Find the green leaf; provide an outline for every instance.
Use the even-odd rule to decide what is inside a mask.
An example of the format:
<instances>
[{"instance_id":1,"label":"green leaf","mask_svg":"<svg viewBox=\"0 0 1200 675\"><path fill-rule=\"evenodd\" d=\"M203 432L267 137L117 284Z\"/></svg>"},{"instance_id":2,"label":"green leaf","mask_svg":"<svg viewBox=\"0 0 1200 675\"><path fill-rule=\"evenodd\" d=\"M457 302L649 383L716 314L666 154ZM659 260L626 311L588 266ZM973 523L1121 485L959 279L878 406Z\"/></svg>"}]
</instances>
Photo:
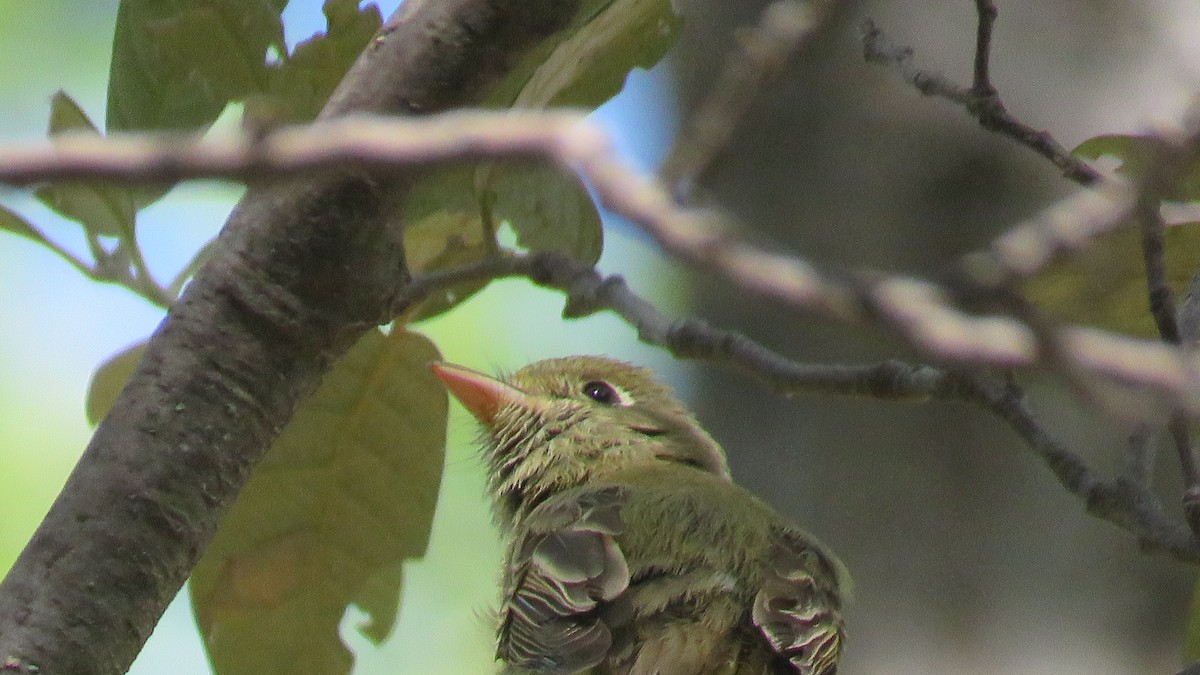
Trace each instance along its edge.
<instances>
[{"instance_id":1,"label":"green leaf","mask_svg":"<svg viewBox=\"0 0 1200 675\"><path fill-rule=\"evenodd\" d=\"M285 47L280 14L288 0L122 0L118 13L109 80L107 130L188 130L208 128L229 101L237 100L261 89L266 82L266 52L271 47L282 53Z\"/></svg>"},{"instance_id":2,"label":"green leaf","mask_svg":"<svg viewBox=\"0 0 1200 675\"><path fill-rule=\"evenodd\" d=\"M434 210L409 209L407 223L423 222L419 236L422 251L408 258L427 262L427 269L469 261L494 250L494 227L506 222L515 230L518 246L531 252L560 251L592 264L599 258L603 245L601 220L594 203L578 178L541 163L479 164L470 183L458 179L438 186L435 178L420 181L418 191L438 198L423 200L435 205ZM595 108L619 91L630 69L654 65L674 42L681 20L673 13L670 0L588 0L568 26L525 55L521 62L484 97L484 106L537 108L561 105ZM434 298L419 316L426 319L459 303L482 285L453 289L447 298ZM406 232L406 243L415 244L417 238Z\"/></svg>"},{"instance_id":3,"label":"green leaf","mask_svg":"<svg viewBox=\"0 0 1200 675\"><path fill-rule=\"evenodd\" d=\"M126 237L134 232L135 210L132 197L128 192L112 186L95 182L86 183L72 181L46 185L35 190L34 194L39 201L64 217L80 223L90 233L97 236Z\"/></svg>"},{"instance_id":4,"label":"green leaf","mask_svg":"<svg viewBox=\"0 0 1200 675\"><path fill-rule=\"evenodd\" d=\"M401 218L405 224L405 247L410 269L417 273L450 268L479 261L498 250L494 230L507 221L517 235L517 245L530 252L559 251L589 263L595 263L601 254L603 230L598 210L578 178L546 164L508 162L496 164L469 165L438 170L416 182L407 196ZM444 294L428 299L414 319L419 321L435 316L457 305L485 286L487 282L470 282L448 289Z\"/></svg>"},{"instance_id":5,"label":"green leaf","mask_svg":"<svg viewBox=\"0 0 1200 675\"><path fill-rule=\"evenodd\" d=\"M1161 141L1150 135L1126 135L1114 134L1094 137L1083 142L1072 151L1075 156L1094 161L1104 156L1110 156L1122 162L1116 171L1135 180L1141 178L1153 160L1156 153L1156 147ZM1163 197L1168 200L1181 202L1200 201L1200 160L1196 160L1189 166L1184 168L1175 184Z\"/></svg>"},{"instance_id":6,"label":"green leaf","mask_svg":"<svg viewBox=\"0 0 1200 675\"><path fill-rule=\"evenodd\" d=\"M85 409L88 422L94 426L99 424L111 408L141 359L146 347L146 341L141 341L124 349L111 357L97 368L90 380L86 397Z\"/></svg>"},{"instance_id":7,"label":"green leaf","mask_svg":"<svg viewBox=\"0 0 1200 675\"><path fill-rule=\"evenodd\" d=\"M1141 337L1157 337L1158 333L1149 308L1140 231L1130 228L1113 232L1099 238L1088 247L1070 258L1054 262L1026 283L1024 289L1028 298L1051 317L1064 322L1088 325ZM1192 276L1200 269L1200 222L1171 225L1165 232L1165 261L1168 283L1178 295L1187 289Z\"/></svg>"},{"instance_id":8,"label":"green leaf","mask_svg":"<svg viewBox=\"0 0 1200 675\"><path fill-rule=\"evenodd\" d=\"M445 269L480 261L496 249L492 222L487 219L474 189L474 164L433 170L425 174L411 186L403 201L400 219L405 223L404 234L405 252L409 269L415 273ZM418 321L435 316L451 308L480 290L487 283L468 283L449 289L441 295L427 299L414 319Z\"/></svg>"},{"instance_id":9,"label":"green leaf","mask_svg":"<svg viewBox=\"0 0 1200 675\"><path fill-rule=\"evenodd\" d=\"M569 27L549 38L524 58L487 97L485 104L490 107L514 107L531 108L557 106L596 107L619 92L629 71L635 67L648 68L658 62L677 38L682 22L674 12L670 0L588 0L583 5Z\"/></svg>"},{"instance_id":10,"label":"green leaf","mask_svg":"<svg viewBox=\"0 0 1200 675\"><path fill-rule=\"evenodd\" d=\"M598 261L602 250L603 232L599 213L589 194L577 177L549 164L509 163L486 165L479 171L484 200L491 201L493 217L497 223L509 223L516 233L519 246L531 252L557 251L568 254L581 261L592 264Z\"/></svg>"},{"instance_id":11,"label":"green leaf","mask_svg":"<svg viewBox=\"0 0 1200 675\"><path fill-rule=\"evenodd\" d=\"M372 4L360 9L357 0L326 0L322 9L327 19L327 33L316 35L298 44L290 57L269 72L265 103L280 121L305 122L314 119L356 58L379 29L382 22L378 7Z\"/></svg>"},{"instance_id":12,"label":"green leaf","mask_svg":"<svg viewBox=\"0 0 1200 675\"><path fill-rule=\"evenodd\" d=\"M32 240L42 244L45 240L41 233L35 228L24 218L18 214L0 205L0 230L5 230Z\"/></svg>"},{"instance_id":13,"label":"green leaf","mask_svg":"<svg viewBox=\"0 0 1200 675\"><path fill-rule=\"evenodd\" d=\"M518 246L531 252L560 251L592 264L599 258L603 245L602 226L596 206L579 179L542 163L480 163L471 181L463 180L463 174L443 171L419 182L415 191L419 205L406 208L406 222L421 224L405 233L413 270L434 269L479 259L495 248L493 228L507 222L516 233ZM517 67L485 96L484 106L537 108L555 106L596 107L619 91L629 71L635 67L650 67L659 60L676 39L681 22L672 10L670 0L588 0L568 26L525 55ZM454 289L445 297L431 299L418 318L427 318L452 307L483 286L478 284ZM449 174L455 179L439 184Z\"/></svg>"},{"instance_id":14,"label":"green leaf","mask_svg":"<svg viewBox=\"0 0 1200 675\"><path fill-rule=\"evenodd\" d=\"M377 642L391 631L400 596L403 560L424 554L440 483L448 397L426 366L440 354L426 337L397 328L389 335L372 329L327 374L318 390L302 404L254 473L194 571L190 588L197 619L216 673L349 673L353 659L338 636L338 624L352 602L372 617L363 633Z\"/></svg>"},{"instance_id":15,"label":"green leaf","mask_svg":"<svg viewBox=\"0 0 1200 675\"><path fill-rule=\"evenodd\" d=\"M100 133L96 126L78 104L62 90L58 90L51 98L51 114L48 126L48 134L51 138L66 131L80 131L89 132L96 135Z\"/></svg>"},{"instance_id":16,"label":"green leaf","mask_svg":"<svg viewBox=\"0 0 1200 675\"><path fill-rule=\"evenodd\" d=\"M135 228L136 207L131 189L115 184L98 181L64 181L41 186L34 193L38 200L61 215L80 223L91 235L130 238ZM75 101L60 89L52 98L48 133L51 138L67 132L99 135L99 131Z\"/></svg>"}]
</instances>

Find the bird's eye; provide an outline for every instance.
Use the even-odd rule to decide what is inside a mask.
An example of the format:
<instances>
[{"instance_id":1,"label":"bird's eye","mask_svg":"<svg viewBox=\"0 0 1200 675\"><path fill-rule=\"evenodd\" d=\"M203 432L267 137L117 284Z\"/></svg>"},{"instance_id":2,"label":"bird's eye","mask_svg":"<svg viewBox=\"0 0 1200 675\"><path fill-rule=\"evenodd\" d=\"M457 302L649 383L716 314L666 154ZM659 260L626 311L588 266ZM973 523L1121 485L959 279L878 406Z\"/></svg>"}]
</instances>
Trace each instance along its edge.
<instances>
[{"instance_id":1,"label":"bird's eye","mask_svg":"<svg viewBox=\"0 0 1200 675\"><path fill-rule=\"evenodd\" d=\"M595 401L604 405L614 405L621 402L621 397L615 388L606 382L602 381L589 381L583 387L583 392L586 396Z\"/></svg>"}]
</instances>

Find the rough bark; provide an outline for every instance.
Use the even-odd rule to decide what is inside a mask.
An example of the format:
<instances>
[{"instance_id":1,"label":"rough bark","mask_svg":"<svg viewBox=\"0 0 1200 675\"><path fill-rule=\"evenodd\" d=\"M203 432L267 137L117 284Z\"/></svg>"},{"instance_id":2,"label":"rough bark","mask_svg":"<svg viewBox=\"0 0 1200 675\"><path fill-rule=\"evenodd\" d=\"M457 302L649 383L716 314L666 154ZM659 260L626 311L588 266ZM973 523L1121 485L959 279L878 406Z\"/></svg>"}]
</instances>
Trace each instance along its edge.
<instances>
[{"instance_id":1,"label":"rough bark","mask_svg":"<svg viewBox=\"0 0 1200 675\"><path fill-rule=\"evenodd\" d=\"M229 217L212 260L202 269L153 336L143 360L107 418L100 425L58 499L0 587L0 671L84 675L125 672L215 532L219 519L300 399L314 388L325 370L367 327L389 320L408 280L401 248L401 224L390 217L404 190L404 177L377 178L363 173L344 172L253 187ZM321 115L325 117L361 112L414 114L470 104L485 83L503 74L524 52L563 24L579 3L523 0L409 0L388 22L352 68Z\"/></svg>"}]
</instances>

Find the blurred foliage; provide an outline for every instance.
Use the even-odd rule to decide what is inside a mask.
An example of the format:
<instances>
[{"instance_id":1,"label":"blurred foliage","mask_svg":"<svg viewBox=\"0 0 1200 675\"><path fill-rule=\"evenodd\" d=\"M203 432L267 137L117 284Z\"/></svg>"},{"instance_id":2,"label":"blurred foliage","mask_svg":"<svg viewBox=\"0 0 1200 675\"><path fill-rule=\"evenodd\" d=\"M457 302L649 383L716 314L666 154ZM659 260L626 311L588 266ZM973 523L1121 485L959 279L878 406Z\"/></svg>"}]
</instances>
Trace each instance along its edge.
<instances>
[{"instance_id":1,"label":"blurred foliage","mask_svg":"<svg viewBox=\"0 0 1200 675\"><path fill-rule=\"evenodd\" d=\"M1095 242L1073 260L1058 263L1039 280L1042 301L1054 293L1053 306L1066 310L1067 316L1079 321L1145 337L1158 337L1158 331L1148 308L1148 292L1139 230L1125 230L1108 234ZM1147 134L1109 134L1090 138L1075 148L1072 154L1092 160L1110 156L1118 161L1117 173L1135 182L1144 179L1146 172L1164 154L1163 140ZM1169 225L1165 233L1165 260L1168 283L1179 297L1190 285L1200 266L1200 222ZM1200 158L1193 156L1189 164L1178 168L1178 177L1162 194L1166 201L1200 203ZM1200 585L1193 592L1182 654L1187 662L1200 661ZM1089 271L1082 271L1083 264L1089 264Z\"/></svg>"},{"instance_id":2,"label":"blurred foliage","mask_svg":"<svg viewBox=\"0 0 1200 675\"><path fill-rule=\"evenodd\" d=\"M1120 162L1116 172L1135 181L1142 178L1147 168L1162 151L1161 145L1162 141L1148 135L1133 135L1112 134L1096 136L1085 141L1072 150L1072 154L1085 159L1094 160L1107 156L1114 158ZM1200 160L1196 160L1182 170L1177 181L1162 195L1166 200L1183 202L1200 201Z\"/></svg>"},{"instance_id":3,"label":"blurred foliage","mask_svg":"<svg viewBox=\"0 0 1200 675\"><path fill-rule=\"evenodd\" d=\"M1139 337L1154 338L1159 334L1150 311L1140 230L1128 226L1097 238L1081 251L1054 261L1025 283L1024 288L1028 298L1054 319L1101 328ZM1094 161L1107 156L1118 161L1117 173L1131 180L1140 180L1160 150L1159 141L1150 135L1099 135L1084 141L1072 151L1076 156ZM1177 294L1184 292L1200 265L1200 222L1169 224L1164 235L1167 282ZM1164 197L1169 200L1188 202L1200 201L1200 161L1184 168Z\"/></svg>"},{"instance_id":4,"label":"blurred foliage","mask_svg":"<svg viewBox=\"0 0 1200 675\"><path fill-rule=\"evenodd\" d=\"M497 251L496 232L505 222L515 230L518 245L529 252L561 251L589 264L598 261L604 236L598 211L579 179L550 166L530 163L484 162L467 169L458 168L440 171L418 182L405 206L406 242L412 267L422 272L477 261ZM681 21L667 0L588 0L567 27L543 41L482 98L485 108L538 108L564 106L595 108L618 92L631 68L653 66L677 38ZM435 316L468 298L485 284L465 284L427 303L419 319Z\"/></svg>"},{"instance_id":5,"label":"blurred foliage","mask_svg":"<svg viewBox=\"0 0 1200 675\"><path fill-rule=\"evenodd\" d=\"M1148 290L1143 259L1140 230L1125 228L1099 237L1082 250L1070 256L1056 260L1026 282L1024 288L1027 297L1051 317L1059 321L1086 325L1144 338L1158 338L1158 331L1148 306ZM1165 233L1165 260L1168 283L1177 294L1186 290L1192 277L1200 267L1200 223L1190 222L1169 226Z\"/></svg>"}]
</instances>

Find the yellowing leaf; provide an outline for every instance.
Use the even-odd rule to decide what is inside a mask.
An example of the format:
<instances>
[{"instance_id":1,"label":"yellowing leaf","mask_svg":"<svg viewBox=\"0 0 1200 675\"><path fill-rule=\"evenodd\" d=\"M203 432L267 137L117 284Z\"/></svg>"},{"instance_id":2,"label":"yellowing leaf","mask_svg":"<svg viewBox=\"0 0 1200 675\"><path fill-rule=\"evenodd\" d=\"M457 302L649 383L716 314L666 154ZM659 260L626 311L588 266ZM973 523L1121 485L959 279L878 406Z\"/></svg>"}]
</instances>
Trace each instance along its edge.
<instances>
[{"instance_id":1,"label":"yellowing leaf","mask_svg":"<svg viewBox=\"0 0 1200 675\"><path fill-rule=\"evenodd\" d=\"M1054 263L1025 283L1024 289L1028 298L1051 317L1062 322L1082 324L1142 337L1157 337L1158 333L1149 309L1140 231L1130 228L1113 232L1099 238L1088 247L1072 257ZM1200 222L1171 225L1165 233L1167 281L1178 295L1186 290L1193 275L1200 271Z\"/></svg>"},{"instance_id":2,"label":"yellowing leaf","mask_svg":"<svg viewBox=\"0 0 1200 675\"><path fill-rule=\"evenodd\" d=\"M423 556L440 485L447 406L446 394L426 366L440 356L430 341L421 335L396 328L389 336L372 329L334 366L315 393L304 402L255 471L193 574L190 588L197 619L217 675L236 673L304 673L314 675L349 672L353 660L337 633L348 604L355 604L372 618L363 633L377 642L391 631L400 597L403 559Z\"/></svg>"},{"instance_id":3,"label":"yellowing leaf","mask_svg":"<svg viewBox=\"0 0 1200 675\"><path fill-rule=\"evenodd\" d=\"M111 357L97 368L90 381L86 397L85 409L88 422L96 426L108 412L141 359L146 347L146 341L141 341L126 348Z\"/></svg>"}]
</instances>

